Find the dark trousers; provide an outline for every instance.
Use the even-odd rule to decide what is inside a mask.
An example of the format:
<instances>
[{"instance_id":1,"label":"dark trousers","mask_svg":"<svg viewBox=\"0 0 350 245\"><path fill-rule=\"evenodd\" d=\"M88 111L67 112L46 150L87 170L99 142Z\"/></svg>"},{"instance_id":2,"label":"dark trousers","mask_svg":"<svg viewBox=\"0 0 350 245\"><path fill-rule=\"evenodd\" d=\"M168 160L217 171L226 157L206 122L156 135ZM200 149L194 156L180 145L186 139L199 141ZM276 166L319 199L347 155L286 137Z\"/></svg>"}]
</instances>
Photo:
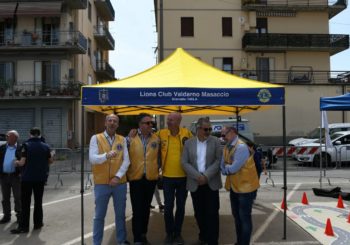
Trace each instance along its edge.
<instances>
[{"instance_id":1,"label":"dark trousers","mask_svg":"<svg viewBox=\"0 0 350 245\"><path fill-rule=\"evenodd\" d=\"M208 185L203 185L198 187L198 188L195 192L191 192L192 199L194 210L196 220L200 231L199 236L199 240L206 242L210 245L218 245L219 229L219 210L220 206L219 201L219 190L214 191L210 189Z\"/></svg>"},{"instance_id":2,"label":"dark trousers","mask_svg":"<svg viewBox=\"0 0 350 245\"><path fill-rule=\"evenodd\" d=\"M148 225L150 212L150 207L154 192L157 181L150 181L143 177L142 179L129 182L130 186L130 195L133 215L132 220L132 229L134 238L134 242L144 242L144 237L146 234L148 229Z\"/></svg>"},{"instance_id":3,"label":"dark trousers","mask_svg":"<svg viewBox=\"0 0 350 245\"><path fill-rule=\"evenodd\" d=\"M29 227L30 214L30 210L32 191L34 195L34 209L33 216L34 226L39 226L43 224L43 214L42 201L45 181L36 182L28 181L22 181L21 184L21 191L22 207L22 211L20 223L20 227L24 229L28 229Z\"/></svg>"},{"instance_id":4,"label":"dark trousers","mask_svg":"<svg viewBox=\"0 0 350 245\"><path fill-rule=\"evenodd\" d=\"M15 175L16 174L1 174L0 177L1 184L2 198L3 198L2 203L4 218L11 218L11 189L14 199L14 209L16 213L17 218L18 220L21 212L21 192L20 177Z\"/></svg>"},{"instance_id":5,"label":"dark trousers","mask_svg":"<svg viewBox=\"0 0 350 245\"><path fill-rule=\"evenodd\" d=\"M164 217L166 229L166 233L170 235L174 234L179 235L181 234L182 226L184 220L186 199L187 199L186 181L186 177L172 178L167 177L163 177L163 188L165 208L164 211ZM176 199L176 206L175 217L173 212L174 208L175 197Z\"/></svg>"},{"instance_id":6,"label":"dark trousers","mask_svg":"<svg viewBox=\"0 0 350 245\"><path fill-rule=\"evenodd\" d=\"M252 231L252 216L251 216L254 197L256 192L242 193L234 193L231 188L230 192L231 210L234 217L236 230L237 242L240 245L249 245Z\"/></svg>"}]
</instances>

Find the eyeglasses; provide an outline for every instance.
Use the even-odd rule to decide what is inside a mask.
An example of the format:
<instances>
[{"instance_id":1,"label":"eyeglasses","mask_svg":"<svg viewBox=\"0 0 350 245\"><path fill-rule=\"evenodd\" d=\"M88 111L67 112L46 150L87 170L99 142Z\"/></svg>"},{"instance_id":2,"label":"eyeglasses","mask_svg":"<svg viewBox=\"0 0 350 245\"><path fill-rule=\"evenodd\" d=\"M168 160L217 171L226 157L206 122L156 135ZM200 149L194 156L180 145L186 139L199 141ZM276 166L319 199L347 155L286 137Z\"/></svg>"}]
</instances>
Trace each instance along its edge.
<instances>
[{"instance_id":1,"label":"eyeglasses","mask_svg":"<svg viewBox=\"0 0 350 245\"><path fill-rule=\"evenodd\" d=\"M152 121L148 121L146 122L141 122L141 124L144 124L150 126L148 125L153 125L153 122Z\"/></svg>"},{"instance_id":2,"label":"eyeglasses","mask_svg":"<svg viewBox=\"0 0 350 245\"><path fill-rule=\"evenodd\" d=\"M212 127L207 128L203 128L202 126L202 129L206 132L211 132L212 131Z\"/></svg>"}]
</instances>

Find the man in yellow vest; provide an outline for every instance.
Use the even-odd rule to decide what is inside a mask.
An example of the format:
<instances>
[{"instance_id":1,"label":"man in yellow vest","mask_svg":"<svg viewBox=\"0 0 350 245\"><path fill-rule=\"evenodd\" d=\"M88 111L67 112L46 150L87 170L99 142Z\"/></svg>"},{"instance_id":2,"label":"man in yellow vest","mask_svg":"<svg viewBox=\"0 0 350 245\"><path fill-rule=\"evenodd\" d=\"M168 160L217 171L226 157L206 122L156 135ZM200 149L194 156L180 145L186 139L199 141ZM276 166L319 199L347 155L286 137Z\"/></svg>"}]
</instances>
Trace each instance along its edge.
<instances>
[{"instance_id":1,"label":"man in yellow vest","mask_svg":"<svg viewBox=\"0 0 350 245\"><path fill-rule=\"evenodd\" d=\"M116 236L117 244L120 245L130 244L127 240L127 235L125 221L126 197L127 190L126 177L126 172L130 164L126 139L115 133L119 125L119 119L117 115L111 114L105 118L105 131L92 137L90 141L89 154L89 159L92 165L92 171L94 179L95 209L95 214L93 222L93 245L99 245L102 243L104 226L104 221L110 197L112 196L113 200L115 216Z\"/></svg>"},{"instance_id":2,"label":"man in yellow vest","mask_svg":"<svg viewBox=\"0 0 350 245\"><path fill-rule=\"evenodd\" d=\"M231 210L235 220L236 233L237 239L237 244L242 245L249 245L252 231L252 207L255 195L255 191L259 188L259 181L253 155L251 155L248 146L239 139L237 131L235 127L227 127L222 130L222 136L227 143L224 148L221 164L221 171L223 175L227 175L225 186L226 189L230 191Z\"/></svg>"},{"instance_id":3,"label":"man in yellow vest","mask_svg":"<svg viewBox=\"0 0 350 245\"><path fill-rule=\"evenodd\" d=\"M161 144L161 158L163 181L163 188L165 205L164 216L166 232L165 244L183 244L184 242L181 233L185 212L185 205L187 197L186 182L186 174L183 169L181 163L181 155L185 141L193 136L187 128L180 128L182 117L180 113L176 112L171 112L167 118L167 124L168 128L159 130L157 133L160 138ZM174 215L174 202L176 198L176 207L175 218Z\"/></svg>"},{"instance_id":4,"label":"man in yellow vest","mask_svg":"<svg viewBox=\"0 0 350 245\"><path fill-rule=\"evenodd\" d=\"M159 166L158 162L159 148L159 140L158 136L154 134L152 129L153 123L153 119L151 115L146 113L141 113L138 117L138 123L139 127L136 136L132 137L129 137L129 144L130 166L127 172L127 176L130 188L130 195L133 215L132 218L132 228L134 239L134 244L148 244L146 234L147 234L150 211L150 206L155 188L159 175Z\"/></svg>"}]
</instances>

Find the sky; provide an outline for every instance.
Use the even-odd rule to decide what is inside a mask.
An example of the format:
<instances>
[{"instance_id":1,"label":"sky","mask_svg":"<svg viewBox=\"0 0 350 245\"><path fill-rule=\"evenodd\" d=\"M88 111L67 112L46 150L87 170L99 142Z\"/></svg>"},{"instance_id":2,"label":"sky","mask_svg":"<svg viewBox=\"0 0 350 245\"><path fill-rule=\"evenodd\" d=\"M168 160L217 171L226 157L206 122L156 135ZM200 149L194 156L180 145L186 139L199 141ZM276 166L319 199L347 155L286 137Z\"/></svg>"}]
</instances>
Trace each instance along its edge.
<instances>
[{"instance_id":1,"label":"sky","mask_svg":"<svg viewBox=\"0 0 350 245\"><path fill-rule=\"evenodd\" d=\"M110 31L115 40L115 50L110 53L110 63L115 70L115 76L120 79L136 74L155 65L156 61L155 47L157 46L157 36L155 22L153 0L111 0L115 11L115 21L110 23ZM350 35L350 5L348 8L330 20L330 33L335 34L345 34ZM331 56L331 71L350 71L350 49Z\"/></svg>"}]
</instances>

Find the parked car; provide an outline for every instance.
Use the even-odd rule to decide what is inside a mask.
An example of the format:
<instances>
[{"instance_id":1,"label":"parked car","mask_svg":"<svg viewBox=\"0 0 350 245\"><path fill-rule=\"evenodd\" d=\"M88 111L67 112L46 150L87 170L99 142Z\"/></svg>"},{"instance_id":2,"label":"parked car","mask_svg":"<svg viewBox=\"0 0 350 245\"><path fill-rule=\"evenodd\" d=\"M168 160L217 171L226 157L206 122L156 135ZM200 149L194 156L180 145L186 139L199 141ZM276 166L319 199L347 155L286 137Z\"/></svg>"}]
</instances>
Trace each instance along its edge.
<instances>
[{"instance_id":1,"label":"parked car","mask_svg":"<svg viewBox=\"0 0 350 245\"><path fill-rule=\"evenodd\" d=\"M305 144L314 142L320 139L320 127L317 127L310 132L304 137L294 139L288 142L289 146L300 146ZM350 123L331 123L333 124L329 124L329 134L331 135L336 132L343 131L350 131ZM324 134L324 129L322 129L322 134Z\"/></svg>"},{"instance_id":2,"label":"parked car","mask_svg":"<svg viewBox=\"0 0 350 245\"><path fill-rule=\"evenodd\" d=\"M327 147L327 152L325 145L323 138L321 144L322 154L322 166L331 166L331 164L338 162L350 162L350 131L341 131L335 133L330 136L332 144L332 147ZM308 149L302 154L297 154L296 159L301 162L310 163L314 166L320 166L320 153L309 154ZM320 147L320 143L318 139L317 141L301 145L300 147L306 147L310 148L315 147Z\"/></svg>"},{"instance_id":3,"label":"parked car","mask_svg":"<svg viewBox=\"0 0 350 245\"><path fill-rule=\"evenodd\" d=\"M4 134L0 134L0 146L4 144L6 144L6 135Z\"/></svg>"}]
</instances>

